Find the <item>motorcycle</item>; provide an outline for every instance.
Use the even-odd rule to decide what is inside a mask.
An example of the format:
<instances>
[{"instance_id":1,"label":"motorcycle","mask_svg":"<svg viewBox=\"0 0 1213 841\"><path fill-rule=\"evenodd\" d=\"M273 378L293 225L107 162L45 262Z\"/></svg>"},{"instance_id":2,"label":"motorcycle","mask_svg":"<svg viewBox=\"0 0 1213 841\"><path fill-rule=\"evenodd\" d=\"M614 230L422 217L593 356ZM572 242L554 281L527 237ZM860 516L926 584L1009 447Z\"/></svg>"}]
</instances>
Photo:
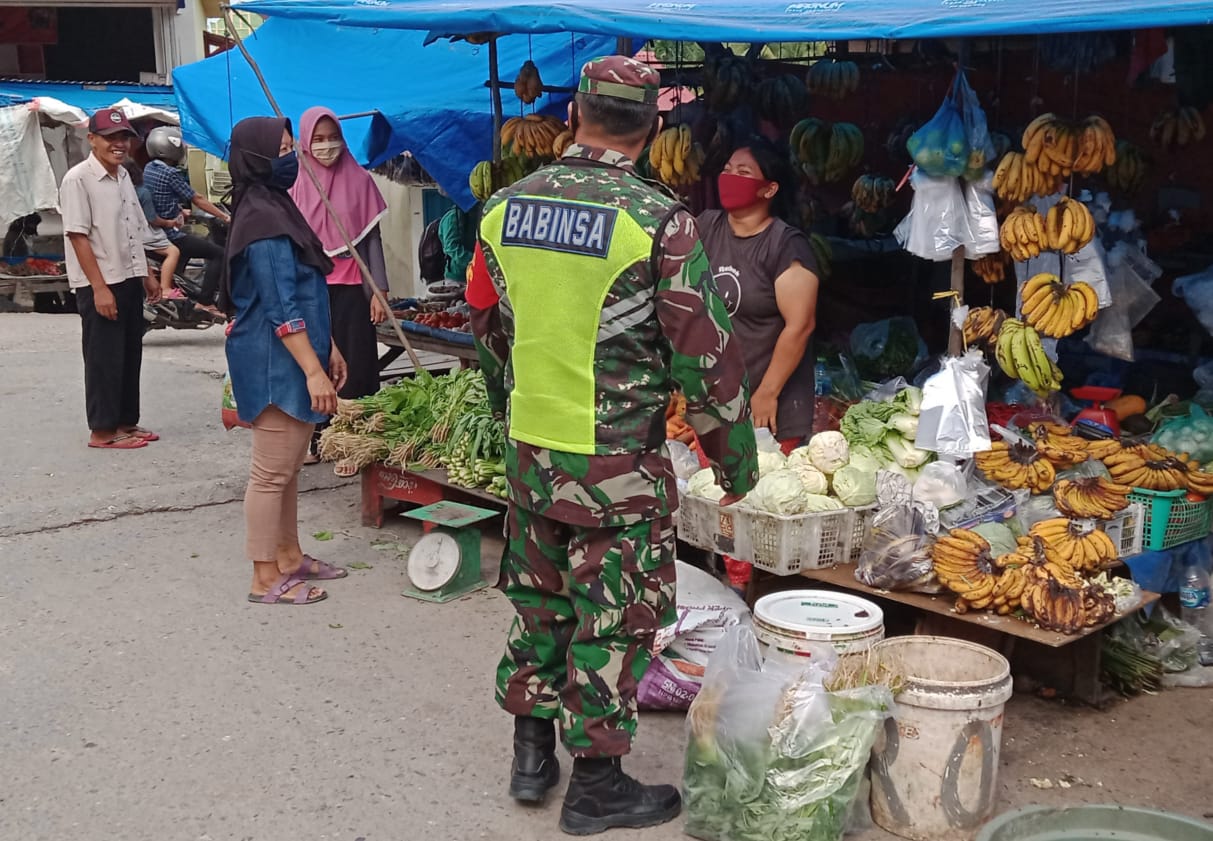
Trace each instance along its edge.
<instances>
[{"instance_id":1,"label":"motorcycle","mask_svg":"<svg viewBox=\"0 0 1213 841\"><path fill-rule=\"evenodd\" d=\"M163 299L153 304L144 302L145 333L157 329L207 329L213 325L226 323L225 317L211 313L196 304L201 298L202 282L206 267L204 260L191 260L174 274L173 284L185 297L181 298ZM193 231L206 236L221 246L226 242L227 226L219 219L198 210L190 217ZM159 255L149 252L147 256L150 269L158 281L162 260Z\"/></svg>"}]
</instances>

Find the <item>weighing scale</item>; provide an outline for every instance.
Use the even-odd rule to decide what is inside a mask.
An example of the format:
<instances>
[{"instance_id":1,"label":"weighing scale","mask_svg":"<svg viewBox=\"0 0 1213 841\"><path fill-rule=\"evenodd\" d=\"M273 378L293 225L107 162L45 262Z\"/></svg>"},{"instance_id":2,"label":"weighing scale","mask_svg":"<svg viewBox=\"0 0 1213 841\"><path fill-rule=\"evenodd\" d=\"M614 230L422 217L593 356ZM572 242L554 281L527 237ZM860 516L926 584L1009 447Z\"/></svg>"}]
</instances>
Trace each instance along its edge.
<instances>
[{"instance_id":1,"label":"weighing scale","mask_svg":"<svg viewBox=\"0 0 1213 841\"><path fill-rule=\"evenodd\" d=\"M412 586L403 590L403 596L442 604L489 585L481 577L481 535L479 530L467 527L496 515L500 512L455 502L442 501L403 513L404 516L423 522L426 533L410 550L405 567Z\"/></svg>"},{"instance_id":2,"label":"weighing scale","mask_svg":"<svg viewBox=\"0 0 1213 841\"><path fill-rule=\"evenodd\" d=\"M1095 405L1080 410L1073 424L1073 429L1077 434L1090 438L1119 438L1121 431L1118 417L1113 410L1105 408L1103 404L1120 396L1121 390L1113 388L1092 386L1082 386L1071 390L1072 396L1077 399L1091 402Z\"/></svg>"}]
</instances>

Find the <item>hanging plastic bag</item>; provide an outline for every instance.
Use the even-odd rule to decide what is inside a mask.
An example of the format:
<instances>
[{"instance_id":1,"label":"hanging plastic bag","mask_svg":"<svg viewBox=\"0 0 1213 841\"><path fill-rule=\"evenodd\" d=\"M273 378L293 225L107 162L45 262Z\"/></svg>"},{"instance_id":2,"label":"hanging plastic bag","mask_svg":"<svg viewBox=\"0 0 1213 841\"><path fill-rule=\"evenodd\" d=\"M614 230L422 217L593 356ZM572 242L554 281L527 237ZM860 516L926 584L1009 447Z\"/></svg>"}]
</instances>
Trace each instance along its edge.
<instances>
[{"instance_id":1,"label":"hanging plastic bag","mask_svg":"<svg viewBox=\"0 0 1213 841\"><path fill-rule=\"evenodd\" d=\"M990 434L985 407L985 390L990 368L979 350L971 350L961 356L944 358L941 370L926 381L923 390L923 399L915 445L920 449L955 457L969 457L974 453L989 450L991 446Z\"/></svg>"},{"instance_id":2,"label":"hanging plastic bag","mask_svg":"<svg viewBox=\"0 0 1213 841\"><path fill-rule=\"evenodd\" d=\"M850 338L851 351L860 375L872 381L882 381L892 377L908 375L927 358L927 349L912 318L902 316L875 322L859 324L852 331Z\"/></svg>"},{"instance_id":3,"label":"hanging plastic bag","mask_svg":"<svg viewBox=\"0 0 1213 841\"><path fill-rule=\"evenodd\" d=\"M221 402L221 419L224 426L227 430L237 427L252 428L250 424L241 420L238 415L237 407L233 392L230 373L225 373L223 383Z\"/></svg>"},{"instance_id":4,"label":"hanging plastic bag","mask_svg":"<svg viewBox=\"0 0 1213 841\"><path fill-rule=\"evenodd\" d=\"M882 509L875 514L865 537L861 553L856 565L855 578L865 585L890 591L912 589L917 585L930 584L934 579L931 551L933 540L926 527L926 520L922 510L912 505L901 505Z\"/></svg>"},{"instance_id":5,"label":"hanging plastic bag","mask_svg":"<svg viewBox=\"0 0 1213 841\"><path fill-rule=\"evenodd\" d=\"M1198 404L1192 404L1189 415L1167 421L1153 437L1153 442L1176 453L1188 453L1190 459L1203 463L1213 460L1213 420Z\"/></svg>"},{"instance_id":6,"label":"hanging plastic bag","mask_svg":"<svg viewBox=\"0 0 1213 841\"><path fill-rule=\"evenodd\" d=\"M711 658L702 690L687 715L689 733L684 776L687 834L710 841L748 841L752 839L814 839L841 841L860 790L875 738L892 712L892 692L881 684L828 693L822 686L829 672L814 666L762 659L752 629L741 627L729 631Z\"/></svg>"},{"instance_id":7,"label":"hanging plastic bag","mask_svg":"<svg viewBox=\"0 0 1213 841\"><path fill-rule=\"evenodd\" d=\"M1161 269L1133 246L1121 243L1116 245L1108 255L1108 283L1112 305L1100 311L1085 340L1090 347L1103 354L1129 362L1135 361L1135 352L1132 339L1132 330L1161 300L1150 284L1161 274Z\"/></svg>"},{"instance_id":8,"label":"hanging plastic bag","mask_svg":"<svg viewBox=\"0 0 1213 841\"><path fill-rule=\"evenodd\" d=\"M997 217L992 173L982 170L983 175L977 175L974 179L965 181L962 189L967 215L967 225L968 237L964 243L966 260L975 260L984 255L998 253L1001 247L999 223Z\"/></svg>"},{"instance_id":9,"label":"hanging plastic bag","mask_svg":"<svg viewBox=\"0 0 1213 841\"><path fill-rule=\"evenodd\" d=\"M962 71L957 74L955 85L955 96L961 112L969 147L967 163L963 176L966 180L977 181L991 174L986 171L985 166L996 157L996 151L988 127L987 119L976 93L968 83L966 75Z\"/></svg>"},{"instance_id":10,"label":"hanging plastic bag","mask_svg":"<svg viewBox=\"0 0 1213 841\"><path fill-rule=\"evenodd\" d=\"M915 165L927 176L955 178L961 176L969 165L970 139L960 106L957 101L957 88L955 83L934 116L907 140L907 149Z\"/></svg>"},{"instance_id":11,"label":"hanging plastic bag","mask_svg":"<svg viewBox=\"0 0 1213 841\"><path fill-rule=\"evenodd\" d=\"M1201 272L1177 278L1173 281L1172 288L1173 293L1184 300L1207 331L1213 334L1213 264Z\"/></svg>"},{"instance_id":12,"label":"hanging plastic bag","mask_svg":"<svg viewBox=\"0 0 1213 841\"><path fill-rule=\"evenodd\" d=\"M963 246L972 239L968 229L968 213L960 183L955 177L931 177L921 170L915 170L910 179L914 194L910 211L894 231L895 238L906 251L923 259L938 261L950 260L955 249Z\"/></svg>"}]
</instances>

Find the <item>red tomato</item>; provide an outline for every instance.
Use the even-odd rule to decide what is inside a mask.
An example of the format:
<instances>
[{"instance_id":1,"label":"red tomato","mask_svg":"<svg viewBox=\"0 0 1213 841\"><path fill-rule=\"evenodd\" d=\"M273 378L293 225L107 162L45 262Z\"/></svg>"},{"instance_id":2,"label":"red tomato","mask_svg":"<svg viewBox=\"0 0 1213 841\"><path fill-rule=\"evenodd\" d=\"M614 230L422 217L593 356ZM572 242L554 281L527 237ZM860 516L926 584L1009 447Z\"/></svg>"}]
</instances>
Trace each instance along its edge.
<instances>
[{"instance_id":1,"label":"red tomato","mask_svg":"<svg viewBox=\"0 0 1213 841\"><path fill-rule=\"evenodd\" d=\"M1191 491L1186 494L1187 501L1194 503L1202 503L1206 501L1206 497L1193 491Z\"/></svg>"}]
</instances>

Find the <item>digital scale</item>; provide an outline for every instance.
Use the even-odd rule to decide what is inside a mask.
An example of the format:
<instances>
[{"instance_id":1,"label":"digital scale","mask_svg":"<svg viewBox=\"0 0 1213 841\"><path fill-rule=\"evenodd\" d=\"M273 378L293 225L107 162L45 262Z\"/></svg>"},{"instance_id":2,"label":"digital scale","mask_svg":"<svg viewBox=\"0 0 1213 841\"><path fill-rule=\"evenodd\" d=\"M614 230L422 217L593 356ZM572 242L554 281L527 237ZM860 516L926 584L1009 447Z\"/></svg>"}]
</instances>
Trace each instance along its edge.
<instances>
[{"instance_id":1,"label":"digital scale","mask_svg":"<svg viewBox=\"0 0 1213 841\"><path fill-rule=\"evenodd\" d=\"M455 502L442 501L402 513L403 516L424 522L426 533L410 550L406 563L406 569L411 585L402 592L403 596L436 603L444 603L488 586L481 576L481 535L479 530L467 527L496 515L501 512Z\"/></svg>"}]
</instances>

